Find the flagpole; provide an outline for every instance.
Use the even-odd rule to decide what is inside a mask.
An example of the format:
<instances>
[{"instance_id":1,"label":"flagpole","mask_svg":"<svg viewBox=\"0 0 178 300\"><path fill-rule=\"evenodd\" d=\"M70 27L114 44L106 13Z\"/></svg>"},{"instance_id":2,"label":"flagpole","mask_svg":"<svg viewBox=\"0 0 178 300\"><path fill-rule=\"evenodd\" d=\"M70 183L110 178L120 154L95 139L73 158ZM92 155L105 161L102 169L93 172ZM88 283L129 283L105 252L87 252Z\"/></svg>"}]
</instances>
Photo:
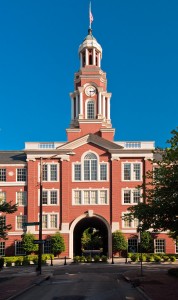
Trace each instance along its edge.
<instances>
[{"instance_id":1,"label":"flagpole","mask_svg":"<svg viewBox=\"0 0 178 300\"><path fill-rule=\"evenodd\" d=\"M91 2L90 0L89 7L89 29L91 29Z\"/></svg>"}]
</instances>

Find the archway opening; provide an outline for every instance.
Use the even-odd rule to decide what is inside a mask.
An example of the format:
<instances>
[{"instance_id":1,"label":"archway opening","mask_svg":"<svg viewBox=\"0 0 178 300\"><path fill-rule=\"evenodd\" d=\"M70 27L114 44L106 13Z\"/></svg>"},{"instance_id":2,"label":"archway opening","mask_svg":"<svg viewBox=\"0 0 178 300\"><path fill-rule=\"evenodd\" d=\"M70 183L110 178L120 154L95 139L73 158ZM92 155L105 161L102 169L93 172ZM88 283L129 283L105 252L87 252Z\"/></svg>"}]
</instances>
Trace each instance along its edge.
<instances>
[{"instance_id":1,"label":"archway opening","mask_svg":"<svg viewBox=\"0 0 178 300\"><path fill-rule=\"evenodd\" d=\"M103 250L102 254L104 255L108 255L108 231L106 226L102 220L96 217L86 217L79 221L76 225L73 232L73 252L74 256L78 255L82 255L82 246L81 239L84 231L89 228L93 228L95 230L99 232L102 240L102 246Z\"/></svg>"}]
</instances>

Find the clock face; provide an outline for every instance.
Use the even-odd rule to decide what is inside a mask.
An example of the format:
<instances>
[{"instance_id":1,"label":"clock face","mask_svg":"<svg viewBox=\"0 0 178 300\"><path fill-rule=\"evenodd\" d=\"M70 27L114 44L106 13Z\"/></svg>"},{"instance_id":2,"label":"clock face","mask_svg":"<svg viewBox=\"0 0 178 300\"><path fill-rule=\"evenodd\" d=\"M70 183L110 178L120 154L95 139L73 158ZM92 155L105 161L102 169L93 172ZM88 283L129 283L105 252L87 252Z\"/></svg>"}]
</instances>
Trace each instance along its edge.
<instances>
[{"instance_id":1,"label":"clock face","mask_svg":"<svg viewBox=\"0 0 178 300\"><path fill-rule=\"evenodd\" d=\"M95 95L96 93L96 88L93 86L87 86L85 90L85 93L86 95L91 97Z\"/></svg>"}]
</instances>

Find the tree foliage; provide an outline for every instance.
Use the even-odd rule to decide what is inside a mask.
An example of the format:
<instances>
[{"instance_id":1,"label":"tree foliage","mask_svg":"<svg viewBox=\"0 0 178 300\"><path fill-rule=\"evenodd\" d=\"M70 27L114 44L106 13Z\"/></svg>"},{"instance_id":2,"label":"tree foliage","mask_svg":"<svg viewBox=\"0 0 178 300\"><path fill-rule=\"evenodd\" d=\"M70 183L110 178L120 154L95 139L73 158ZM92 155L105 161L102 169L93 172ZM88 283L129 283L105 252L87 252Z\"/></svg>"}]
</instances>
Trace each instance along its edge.
<instances>
[{"instance_id":1,"label":"tree foliage","mask_svg":"<svg viewBox=\"0 0 178 300\"><path fill-rule=\"evenodd\" d=\"M30 253L35 252L38 250L38 245L34 244L35 237L34 235L30 233L27 233L23 235L22 240L23 247L24 251L28 254L32 254Z\"/></svg>"},{"instance_id":2,"label":"tree foliage","mask_svg":"<svg viewBox=\"0 0 178 300\"><path fill-rule=\"evenodd\" d=\"M65 251L65 245L64 240L61 234L59 233L61 232L58 232L52 236L51 239L51 247L52 253L56 256L60 254L64 251Z\"/></svg>"},{"instance_id":3,"label":"tree foliage","mask_svg":"<svg viewBox=\"0 0 178 300\"><path fill-rule=\"evenodd\" d=\"M7 235L9 230L11 230L12 227L11 224L6 224L6 222L4 222L4 217L6 217L6 214L11 214L17 211L17 205L10 202L4 202L4 200L0 198L0 212L3 214L0 217L0 238L7 239Z\"/></svg>"},{"instance_id":4,"label":"tree foliage","mask_svg":"<svg viewBox=\"0 0 178 300\"><path fill-rule=\"evenodd\" d=\"M81 240L82 248L86 250L97 250L103 247L103 242L102 237L99 230L94 229L96 228L89 227L83 232Z\"/></svg>"},{"instance_id":5,"label":"tree foliage","mask_svg":"<svg viewBox=\"0 0 178 300\"><path fill-rule=\"evenodd\" d=\"M153 253L154 251L154 240L152 234L148 231L143 231L145 232L141 232L141 242L142 252L147 253Z\"/></svg>"},{"instance_id":6,"label":"tree foliage","mask_svg":"<svg viewBox=\"0 0 178 300\"><path fill-rule=\"evenodd\" d=\"M142 227L143 231L151 228L155 231L164 231L169 230L173 238L176 238L178 235L178 131L174 129L171 133L172 135L171 139L166 142L170 144L170 147L163 150L157 149L154 153L154 158L152 162L153 167L152 171L148 171L146 175L145 182L141 187L143 191L143 202L137 205L130 208L130 214L127 215L127 217L132 218L137 218L143 223Z\"/></svg>"},{"instance_id":7,"label":"tree foliage","mask_svg":"<svg viewBox=\"0 0 178 300\"><path fill-rule=\"evenodd\" d=\"M112 241L113 253L115 253L125 250L127 250L127 242L122 232L118 230L117 229L114 233L113 231L112 237Z\"/></svg>"}]
</instances>

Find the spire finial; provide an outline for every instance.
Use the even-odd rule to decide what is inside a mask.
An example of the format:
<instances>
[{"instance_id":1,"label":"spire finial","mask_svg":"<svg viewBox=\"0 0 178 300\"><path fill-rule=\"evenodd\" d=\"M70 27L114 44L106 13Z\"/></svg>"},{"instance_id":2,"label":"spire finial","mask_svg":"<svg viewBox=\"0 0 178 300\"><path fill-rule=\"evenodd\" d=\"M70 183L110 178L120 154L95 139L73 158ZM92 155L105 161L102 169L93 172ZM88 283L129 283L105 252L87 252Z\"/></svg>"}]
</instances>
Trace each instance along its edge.
<instances>
[{"instance_id":1,"label":"spire finial","mask_svg":"<svg viewBox=\"0 0 178 300\"><path fill-rule=\"evenodd\" d=\"M92 23L94 19L91 11L91 2L90 0L89 9L89 28L91 31L91 23Z\"/></svg>"}]
</instances>

